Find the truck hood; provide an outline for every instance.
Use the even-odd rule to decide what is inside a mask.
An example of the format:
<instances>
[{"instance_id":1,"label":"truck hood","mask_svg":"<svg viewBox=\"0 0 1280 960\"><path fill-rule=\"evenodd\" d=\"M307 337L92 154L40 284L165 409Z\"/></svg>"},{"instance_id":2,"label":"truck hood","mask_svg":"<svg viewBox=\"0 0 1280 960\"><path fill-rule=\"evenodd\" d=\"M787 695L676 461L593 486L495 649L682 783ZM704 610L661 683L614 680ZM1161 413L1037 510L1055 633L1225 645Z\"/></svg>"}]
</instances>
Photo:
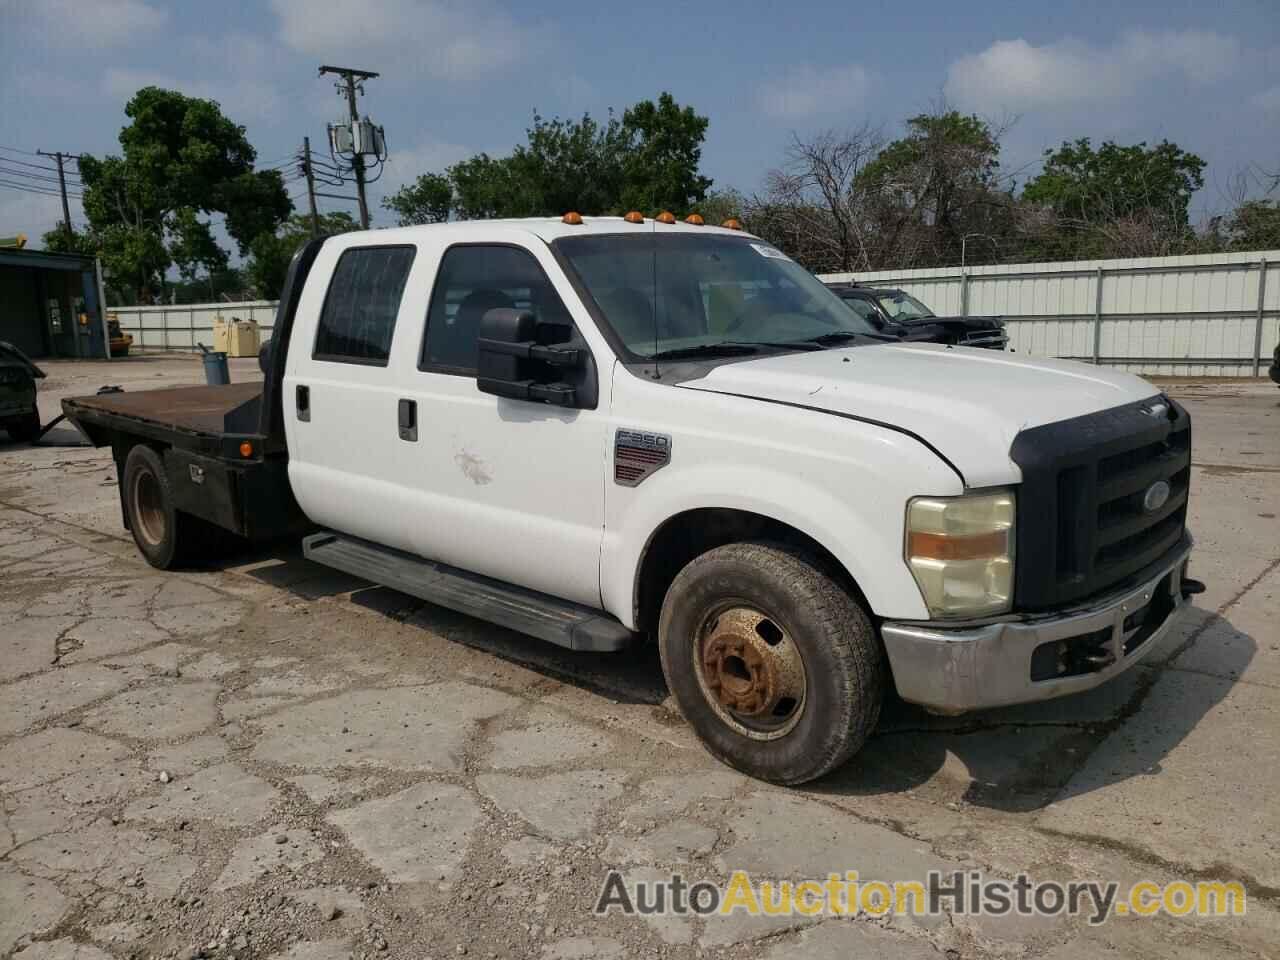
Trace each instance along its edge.
<instances>
[{"instance_id":1,"label":"truck hood","mask_svg":"<svg viewBox=\"0 0 1280 960\"><path fill-rule=\"evenodd\" d=\"M1137 376L1070 361L1028 358L989 350L920 343L867 346L777 355L716 366L703 378L682 383L683 387L778 402L872 421L914 434L936 449L958 469L969 488L1020 482L1020 472L1009 456L1010 446L1020 430L1085 415L1158 395L1160 390Z\"/></svg>"}]
</instances>

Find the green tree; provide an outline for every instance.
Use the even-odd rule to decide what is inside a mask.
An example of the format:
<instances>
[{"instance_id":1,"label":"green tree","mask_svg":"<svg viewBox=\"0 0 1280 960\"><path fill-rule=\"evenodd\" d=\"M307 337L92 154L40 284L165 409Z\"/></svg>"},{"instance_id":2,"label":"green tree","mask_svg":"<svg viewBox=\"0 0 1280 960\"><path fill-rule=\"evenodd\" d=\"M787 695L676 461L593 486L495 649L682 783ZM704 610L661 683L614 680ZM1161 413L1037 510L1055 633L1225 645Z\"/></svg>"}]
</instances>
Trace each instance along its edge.
<instances>
[{"instance_id":1,"label":"green tree","mask_svg":"<svg viewBox=\"0 0 1280 960\"><path fill-rule=\"evenodd\" d=\"M175 304L206 303L227 300L235 301L253 298L256 294L249 289L242 269L230 266L191 280L179 280L168 285L167 295Z\"/></svg>"},{"instance_id":2,"label":"green tree","mask_svg":"<svg viewBox=\"0 0 1280 960\"><path fill-rule=\"evenodd\" d=\"M1042 173L1027 183L1022 194L1023 201L1049 206L1060 218L1092 224L1153 212L1181 226L1188 225L1188 209L1191 196L1203 186L1204 160L1166 140L1149 149L1145 142L1125 147L1108 140L1095 150L1087 137L1073 142L1064 142L1059 149L1046 151Z\"/></svg>"},{"instance_id":3,"label":"green tree","mask_svg":"<svg viewBox=\"0 0 1280 960\"><path fill-rule=\"evenodd\" d=\"M82 157L79 166L85 187L84 206L91 231L105 263L119 281L132 287L143 302L160 286L169 267L176 267L186 279L226 268L229 254L214 240L208 215L223 214L227 231L243 256L258 236L271 233L292 208L279 171L255 171L256 154L242 128L223 115L217 103L154 87L140 89L124 108L131 122L120 131L121 156Z\"/></svg>"},{"instance_id":4,"label":"green tree","mask_svg":"<svg viewBox=\"0 0 1280 960\"><path fill-rule=\"evenodd\" d=\"M1227 219L1223 227L1224 239L1229 249L1244 251L1280 249L1280 201L1253 200L1242 203Z\"/></svg>"},{"instance_id":5,"label":"green tree","mask_svg":"<svg viewBox=\"0 0 1280 960\"><path fill-rule=\"evenodd\" d=\"M959 262L964 235L978 233L989 236L1004 232L1003 220L1012 200L999 189L1000 133L979 117L945 109L934 113L918 115L906 120L906 135L886 145L858 178L853 188L865 216L870 219L874 261L884 265L909 266ZM990 257L993 251L989 245L984 252Z\"/></svg>"},{"instance_id":6,"label":"green tree","mask_svg":"<svg viewBox=\"0 0 1280 960\"><path fill-rule=\"evenodd\" d=\"M545 118L535 113L525 141L504 158L482 153L449 167L445 175L451 189L454 215L461 219L504 217L557 216L571 209L587 215L617 214L633 208L654 213L661 209L686 214L704 199L712 181L697 171L708 121L688 107L680 107L667 92L656 100L638 102L618 117L611 112L604 122L585 115L580 119ZM443 193L433 179L431 190Z\"/></svg>"},{"instance_id":7,"label":"green tree","mask_svg":"<svg viewBox=\"0 0 1280 960\"><path fill-rule=\"evenodd\" d=\"M708 118L697 114L691 107L680 107L669 93L663 92L656 103L648 100L639 102L626 110L622 117L621 188L617 209L662 210L684 213L703 201L713 181L699 173L702 146L709 124Z\"/></svg>"},{"instance_id":8,"label":"green tree","mask_svg":"<svg viewBox=\"0 0 1280 960\"><path fill-rule=\"evenodd\" d=\"M62 225L42 235L42 248L50 252L73 253L88 256L96 256L99 252L98 241L89 231L80 231L73 229L69 235Z\"/></svg>"},{"instance_id":9,"label":"green tree","mask_svg":"<svg viewBox=\"0 0 1280 960\"><path fill-rule=\"evenodd\" d=\"M250 256L243 268L244 279L258 297L274 300L280 296L292 256L313 236L310 214L293 214L273 233L261 234L250 243ZM323 237L361 229L359 225L347 212L335 212L319 216L319 232Z\"/></svg>"},{"instance_id":10,"label":"green tree","mask_svg":"<svg viewBox=\"0 0 1280 960\"><path fill-rule=\"evenodd\" d=\"M693 211L703 216L708 225L719 225L730 218L742 221L751 205L747 197L734 188L708 190L704 199L695 206Z\"/></svg>"},{"instance_id":11,"label":"green tree","mask_svg":"<svg viewBox=\"0 0 1280 960\"><path fill-rule=\"evenodd\" d=\"M453 204L453 189L447 176L434 173L427 173L418 177L414 183L403 186L393 194L382 199L382 207L396 214L398 226L404 226L444 222L448 220Z\"/></svg>"}]
</instances>

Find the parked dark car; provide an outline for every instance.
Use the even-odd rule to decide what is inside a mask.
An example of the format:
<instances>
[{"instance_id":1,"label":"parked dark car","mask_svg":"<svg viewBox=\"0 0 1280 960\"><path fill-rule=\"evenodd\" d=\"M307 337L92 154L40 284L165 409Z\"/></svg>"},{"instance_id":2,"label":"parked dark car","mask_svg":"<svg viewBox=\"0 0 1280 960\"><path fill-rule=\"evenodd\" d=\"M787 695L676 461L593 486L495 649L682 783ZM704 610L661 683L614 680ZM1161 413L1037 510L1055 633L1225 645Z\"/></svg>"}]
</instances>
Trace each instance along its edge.
<instances>
[{"instance_id":1,"label":"parked dark car","mask_svg":"<svg viewBox=\"0 0 1280 960\"><path fill-rule=\"evenodd\" d=\"M906 342L931 342L1005 350L1009 342L1005 322L997 317L939 317L920 301L902 290L860 286L855 283L828 283L828 287L882 334Z\"/></svg>"},{"instance_id":2,"label":"parked dark car","mask_svg":"<svg viewBox=\"0 0 1280 960\"><path fill-rule=\"evenodd\" d=\"M28 442L36 440L41 433L41 425L36 403L36 380L46 376L19 348L8 342L0 341L0 424L15 441Z\"/></svg>"},{"instance_id":3,"label":"parked dark car","mask_svg":"<svg viewBox=\"0 0 1280 960\"><path fill-rule=\"evenodd\" d=\"M1269 374L1271 379L1280 386L1280 343L1278 343L1273 353L1273 361L1269 368Z\"/></svg>"}]
</instances>

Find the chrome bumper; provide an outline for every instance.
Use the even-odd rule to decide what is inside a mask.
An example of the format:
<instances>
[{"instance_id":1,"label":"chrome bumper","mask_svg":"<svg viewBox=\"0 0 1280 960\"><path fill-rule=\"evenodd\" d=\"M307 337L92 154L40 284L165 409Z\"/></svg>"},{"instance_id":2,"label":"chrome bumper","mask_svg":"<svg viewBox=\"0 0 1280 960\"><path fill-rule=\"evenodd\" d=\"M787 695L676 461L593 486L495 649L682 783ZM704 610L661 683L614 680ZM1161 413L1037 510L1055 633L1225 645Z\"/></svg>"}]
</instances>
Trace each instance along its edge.
<instances>
[{"instance_id":1,"label":"chrome bumper","mask_svg":"<svg viewBox=\"0 0 1280 960\"><path fill-rule=\"evenodd\" d=\"M1090 689L1126 670L1143 658L1171 628L1183 603L1182 576L1191 547L1189 543L1161 571L1145 583L1085 609L1031 619L966 628L887 622L882 625L882 634L899 694L903 699L948 714L1052 698ZM1047 643L1054 648L1039 655L1038 664L1059 662L1081 648L1091 651L1093 663L1086 672L1033 680L1033 652ZM1124 629L1127 618L1146 607L1165 611L1162 622Z\"/></svg>"}]
</instances>

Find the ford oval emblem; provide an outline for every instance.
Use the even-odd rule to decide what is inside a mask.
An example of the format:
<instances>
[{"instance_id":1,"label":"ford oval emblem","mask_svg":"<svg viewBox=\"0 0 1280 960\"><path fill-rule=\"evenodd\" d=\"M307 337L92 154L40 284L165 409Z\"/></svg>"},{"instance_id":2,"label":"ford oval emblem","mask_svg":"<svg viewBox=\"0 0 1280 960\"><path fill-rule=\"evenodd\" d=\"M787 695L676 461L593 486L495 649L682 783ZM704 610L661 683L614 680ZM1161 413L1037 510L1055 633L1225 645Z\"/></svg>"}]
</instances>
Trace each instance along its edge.
<instances>
[{"instance_id":1,"label":"ford oval emblem","mask_svg":"<svg viewBox=\"0 0 1280 960\"><path fill-rule=\"evenodd\" d=\"M1171 488L1167 481L1161 480L1152 484L1145 492L1143 499L1143 507L1145 512L1154 513L1166 504L1170 496Z\"/></svg>"}]
</instances>

